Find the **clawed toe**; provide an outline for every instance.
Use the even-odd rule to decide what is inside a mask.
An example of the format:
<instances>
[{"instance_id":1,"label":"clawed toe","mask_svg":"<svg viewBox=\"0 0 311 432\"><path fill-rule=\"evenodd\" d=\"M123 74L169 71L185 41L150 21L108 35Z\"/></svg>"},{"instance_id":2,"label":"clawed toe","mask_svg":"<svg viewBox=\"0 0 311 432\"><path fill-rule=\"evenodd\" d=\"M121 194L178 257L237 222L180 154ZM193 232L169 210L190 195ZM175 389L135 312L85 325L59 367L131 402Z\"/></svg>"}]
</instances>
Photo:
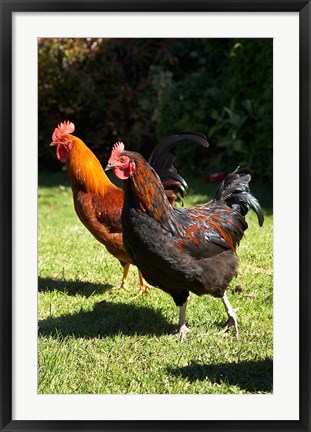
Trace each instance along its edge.
<instances>
[{"instance_id":1,"label":"clawed toe","mask_svg":"<svg viewBox=\"0 0 311 432\"><path fill-rule=\"evenodd\" d=\"M151 286L150 285L145 283L142 287L141 285L140 292L142 294L149 294Z\"/></svg>"},{"instance_id":2,"label":"clawed toe","mask_svg":"<svg viewBox=\"0 0 311 432\"><path fill-rule=\"evenodd\" d=\"M179 337L180 342L184 342L185 339L187 334L193 332L184 324L180 326L178 330L175 334L175 335Z\"/></svg>"},{"instance_id":3,"label":"clawed toe","mask_svg":"<svg viewBox=\"0 0 311 432\"><path fill-rule=\"evenodd\" d=\"M123 283L119 286L115 286L111 289L114 290L122 290L127 292L131 292L130 291L125 283Z\"/></svg>"},{"instance_id":4,"label":"clawed toe","mask_svg":"<svg viewBox=\"0 0 311 432\"><path fill-rule=\"evenodd\" d=\"M141 295L148 294L149 294L149 285L144 285L143 287L142 285L139 291L133 298L134 299L135 299L141 296Z\"/></svg>"},{"instance_id":5,"label":"clawed toe","mask_svg":"<svg viewBox=\"0 0 311 432\"><path fill-rule=\"evenodd\" d=\"M237 338L239 334L239 333L238 329L236 313L238 309L234 309L228 319L222 331L221 332L222 334L226 333L229 329L230 327L234 326L236 335Z\"/></svg>"},{"instance_id":6,"label":"clawed toe","mask_svg":"<svg viewBox=\"0 0 311 432\"><path fill-rule=\"evenodd\" d=\"M229 327L234 326L235 328L236 337L238 337L238 329L236 313L238 311L238 307L237 309L233 309L230 303L226 294L227 293L225 293L222 298L223 303L226 309L228 317L229 317L221 333L225 333L228 331Z\"/></svg>"}]
</instances>

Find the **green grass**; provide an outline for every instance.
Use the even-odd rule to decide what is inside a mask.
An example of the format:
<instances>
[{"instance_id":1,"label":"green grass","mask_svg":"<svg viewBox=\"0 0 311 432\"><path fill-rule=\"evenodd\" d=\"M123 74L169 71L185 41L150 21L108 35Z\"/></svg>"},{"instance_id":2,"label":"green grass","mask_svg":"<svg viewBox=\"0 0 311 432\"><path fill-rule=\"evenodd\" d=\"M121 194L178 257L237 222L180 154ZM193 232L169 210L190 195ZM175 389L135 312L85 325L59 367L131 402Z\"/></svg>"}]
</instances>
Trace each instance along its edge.
<instances>
[{"instance_id":1,"label":"green grass","mask_svg":"<svg viewBox=\"0 0 311 432\"><path fill-rule=\"evenodd\" d=\"M178 311L171 297L158 289L152 288L150 294L133 299L139 288L136 267L131 267L129 279L130 292L111 289L120 285L122 273L120 264L91 235L79 221L74 211L71 190L65 173L40 175L39 200L39 260L38 264L39 290L38 314L39 326L38 353L39 358L38 393L51 394L217 394L272 393L272 296L272 214L268 210L263 228L259 228L254 214L250 212L247 218L249 228L238 250L240 261L238 277L232 281L228 290L228 296L233 307L239 307L238 318L240 335L237 340L231 328L225 337L218 334L226 320L226 314L221 301L210 296L198 297L191 293L187 314L188 326L193 330L182 345L172 333L177 329ZM193 180L195 186L184 204L198 204L209 199L205 191L213 192L202 182ZM244 289L238 290L239 284Z\"/></svg>"}]
</instances>

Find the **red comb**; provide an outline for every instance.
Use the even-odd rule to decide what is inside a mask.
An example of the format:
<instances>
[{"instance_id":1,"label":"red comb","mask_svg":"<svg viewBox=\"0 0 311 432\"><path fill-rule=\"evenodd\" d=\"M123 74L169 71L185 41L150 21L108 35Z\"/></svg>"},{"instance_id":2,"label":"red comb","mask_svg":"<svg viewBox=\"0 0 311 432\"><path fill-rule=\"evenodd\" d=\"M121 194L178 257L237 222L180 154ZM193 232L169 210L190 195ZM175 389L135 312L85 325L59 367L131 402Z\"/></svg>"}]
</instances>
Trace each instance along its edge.
<instances>
[{"instance_id":1,"label":"red comb","mask_svg":"<svg viewBox=\"0 0 311 432\"><path fill-rule=\"evenodd\" d=\"M124 147L125 148L123 143L121 142L116 142L113 147L112 150L112 155L115 155L113 156L117 157L124 151Z\"/></svg>"},{"instance_id":2,"label":"red comb","mask_svg":"<svg viewBox=\"0 0 311 432\"><path fill-rule=\"evenodd\" d=\"M108 163L113 163L118 159L120 155L124 150L124 144L121 142L116 142L113 147L112 150L111 155L109 159Z\"/></svg>"},{"instance_id":3,"label":"red comb","mask_svg":"<svg viewBox=\"0 0 311 432\"><path fill-rule=\"evenodd\" d=\"M65 135L74 132L75 128L74 124L71 122L67 121L64 122L59 124L55 129L53 133L52 138L53 142L57 142L61 140L64 136Z\"/></svg>"}]
</instances>

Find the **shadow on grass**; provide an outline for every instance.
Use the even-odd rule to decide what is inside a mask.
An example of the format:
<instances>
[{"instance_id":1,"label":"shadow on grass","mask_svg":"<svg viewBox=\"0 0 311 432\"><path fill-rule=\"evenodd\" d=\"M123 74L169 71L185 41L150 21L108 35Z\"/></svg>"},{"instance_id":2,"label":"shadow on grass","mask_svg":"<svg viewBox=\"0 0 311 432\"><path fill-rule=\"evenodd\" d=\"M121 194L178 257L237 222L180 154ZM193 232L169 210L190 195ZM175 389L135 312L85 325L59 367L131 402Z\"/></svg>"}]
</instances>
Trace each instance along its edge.
<instances>
[{"instance_id":1,"label":"shadow on grass","mask_svg":"<svg viewBox=\"0 0 311 432\"><path fill-rule=\"evenodd\" d=\"M39 321L39 334L61 337L72 336L84 338L109 337L119 334L129 335L151 335L160 336L164 334L172 333L177 327L167 322L161 313L145 306L138 306L131 304L114 303L106 301L102 301L96 305L92 311L81 311L77 313L64 315L56 317L52 316L46 319Z\"/></svg>"},{"instance_id":2,"label":"shadow on grass","mask_svg":"<svg viewBox=\"0 0 311 432\"><path fill-rule=\"evenodd\" d=\"M199 380L203 381L208 380L216 384L221 384L225 383L231 386L235 385L246 391L251 393L264 392L272 392L273 384L273 361L267 358L267 359L255 361L243 361L236 363L223 363L211 365L205 365L194 363L188 366L179 368L168 368L168 372L174 376L186 378L188 381L193 382Z\"/></svg>"},{"instance_id":3,"label":"shadow on grass","mask_svg":"<svg viewBox=\"0 0 311 432\"><path fill-rule=\"evenodd\" d=\"M94 294L101 294L113 288L113 285L109 284L97 284L89 282L78 281L74 281L56 280L48 278L44 278L38 277L38 288L39 292L52 292L55 290L60 292L65 293L70 296L79 295L83 296L87 298Z\"/></svg>"}]
</instances>

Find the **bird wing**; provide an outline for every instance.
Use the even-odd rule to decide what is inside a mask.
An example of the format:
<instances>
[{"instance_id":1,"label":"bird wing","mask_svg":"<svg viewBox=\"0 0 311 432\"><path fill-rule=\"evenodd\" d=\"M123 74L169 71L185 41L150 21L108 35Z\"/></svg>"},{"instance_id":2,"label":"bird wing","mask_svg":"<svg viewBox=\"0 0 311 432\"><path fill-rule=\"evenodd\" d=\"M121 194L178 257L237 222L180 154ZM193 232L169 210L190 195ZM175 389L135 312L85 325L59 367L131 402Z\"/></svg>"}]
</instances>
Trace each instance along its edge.
<instances>
[{"instance_id":1,"label":"bird wing","mask_svg":"<svg viewBox=\"0 0 311 432\"><path fill-rule=\"evenodd\" d=\"M210 257L229 249L235 250L237 242L236 238L241 235L242 236L244 231L238 230L238 224L233 220L237 216L234 211L228 208L222 208L220 207L212 209L200 206L184 209L177 209L176 213L177 229L174 238L175 245L189 254L196 259Z\"/></svg>"},{"instance_id":2,"label":"bird wing","mask_svg":"<svg viewBox=\"0 0 311 432\"><path fill-rule=\"evenodd\" d=\"M115 190L107 192L104 197L94 194L91 196L92 205L97 222L107 227L110 232L121 233L122 229L121 217L123 202L123 193L121 189L117 194Z\"/></svg>"}]
</instances>

